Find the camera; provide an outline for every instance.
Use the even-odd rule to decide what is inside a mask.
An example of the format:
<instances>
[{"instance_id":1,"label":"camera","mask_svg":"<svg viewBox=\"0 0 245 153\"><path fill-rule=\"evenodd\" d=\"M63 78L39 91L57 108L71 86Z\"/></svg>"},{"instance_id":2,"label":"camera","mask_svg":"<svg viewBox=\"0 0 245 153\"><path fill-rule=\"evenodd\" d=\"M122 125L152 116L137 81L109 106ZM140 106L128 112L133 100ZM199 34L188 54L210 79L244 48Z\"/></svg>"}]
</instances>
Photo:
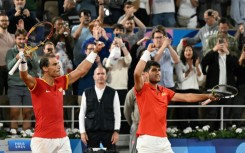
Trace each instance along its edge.
<instances>
[{"instance_id":1,"label":"camera","mask_svg":"<svg viewBox=\"0 0 245 153\"><path fill-rule=\"evenodd\" d=\"M69 28L69 24L66 20L65 22L64 20L63 25L65 28Z\"/></svg>"},{"instance_id":2,"label":"camera","mask_svg":"<svg viewBox=\"0 0 245 153\"><path fill-rule=\"evenodd\" d=\"M223 38L219 38L219 44L223 44L224 43L224 39Z\"/></svg>"},{"instance_id":3,"label":"camera","mask_svg":"<svg viewBox=\"0 0 245 153\"><path fill-rule=\"evenodd\" d=\"M115 34L115 37L120 38L121 38L121 35L119 34Z\"/></svg>"},{"instance_id":4,"label":"camera","mask_svg":"<svg viewBox=\"0 0 245 153\"><path fill-rule=\"evenodd\" d=\"M24 16L23 11L24 13L24 7L19 7L19 8L21 12L21 16Z\"/></svg>"}]
</instances>

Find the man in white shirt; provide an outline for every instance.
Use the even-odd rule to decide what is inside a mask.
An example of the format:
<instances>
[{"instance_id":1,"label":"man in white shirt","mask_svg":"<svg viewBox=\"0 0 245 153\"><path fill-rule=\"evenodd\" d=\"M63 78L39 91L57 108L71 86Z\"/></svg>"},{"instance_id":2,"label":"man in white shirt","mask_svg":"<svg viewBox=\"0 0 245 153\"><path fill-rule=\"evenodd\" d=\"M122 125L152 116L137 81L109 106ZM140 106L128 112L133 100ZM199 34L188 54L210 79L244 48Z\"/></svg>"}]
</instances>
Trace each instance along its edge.
<instances>
[{"instance_id":1,"label":"man in white shirt","mask_svg":"<svg viewBox=\"0 0 245 153\"><path fill-rule=\"evenodd\" d=\"M101 143L108 150L116 150L115 145L118 140L119 136L119 132L121 119L120 104L118 95L116 91L110 87L106 86L106 77L107 79L106 70L102 67L97 67L94 72L95 86L87 89L83 92L82 98L79 117L79 126L81 135L81 139L84 144L89 148L99 148Z\"/></svg>"}]
</instances>

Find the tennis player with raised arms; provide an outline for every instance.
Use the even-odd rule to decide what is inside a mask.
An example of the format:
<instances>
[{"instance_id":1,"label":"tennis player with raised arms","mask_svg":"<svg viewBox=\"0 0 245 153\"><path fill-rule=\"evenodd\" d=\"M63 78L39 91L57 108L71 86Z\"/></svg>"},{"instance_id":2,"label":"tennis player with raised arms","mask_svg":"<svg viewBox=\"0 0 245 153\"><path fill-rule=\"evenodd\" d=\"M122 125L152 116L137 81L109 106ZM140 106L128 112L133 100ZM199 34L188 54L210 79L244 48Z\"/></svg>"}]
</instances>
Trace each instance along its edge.
<instances>
[{"instance_id":1,"label":"tennis player with raised arms","mask_svg":"<svg viewBox=\"0 0 245 153\"><path fill-rule=\"evenodd\" d=\"M135 84L134 89L139 110L140 118L138 129L136 133L138 137L137 142L137 147L138 153L173 153L170 142L168 140L166 130L167 124L166 119L167 111L167 107L170 101L181 102L199 102L204 100L209 99L213 101L218 99L212 94L199 94L185 93L187 94L176 93L173 91L157 84L159 81L160 83L161 73L160 64L155 61L150 61L150 53L155 50L154 46L153 44L149 44L148 48L141 57L136 67L134 72L134 76ZM142 75L144 69L145 71L145 75L148 75L149 82L144 82Z\"/></svg>"},{"instance_id":2,"label":"tennis player with raised arms","mask_svg":"<svg viewBox=\"0 0 245 153\"><path fill-rule=\"evenodd\" d=\"M63 111L63 90L67 89L69 84L71 84L77 80L85 75L91 67L95 60L99 51L103 48L104 44L97 43L95 51L91 52L87 57L75 70L68 74L60 77L60 67L56 58L55 54L48 54L43 56L40 61L40 67L42 74L42 78L35 78L28 74L27 68L28 70L27 64L25 58L23 58L19 66L20 76L30 90L31 91L32 101L36 122L34 135L31 140L31 148L33 153L52 153L56 152L63 153L72 153L71 149L69 139L66 134L64 126Z\"/></svg>"}]
</instances>

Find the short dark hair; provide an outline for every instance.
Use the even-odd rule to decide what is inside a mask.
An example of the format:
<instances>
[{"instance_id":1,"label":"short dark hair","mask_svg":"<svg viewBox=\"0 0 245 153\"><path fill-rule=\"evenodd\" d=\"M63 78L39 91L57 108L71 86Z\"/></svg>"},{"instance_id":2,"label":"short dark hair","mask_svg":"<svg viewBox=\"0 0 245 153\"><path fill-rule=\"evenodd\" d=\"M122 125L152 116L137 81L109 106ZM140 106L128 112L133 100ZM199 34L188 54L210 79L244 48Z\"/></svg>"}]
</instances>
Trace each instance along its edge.
<instances>
[{"instance_id":1,"label":"short dark hair","mask_svg":"<svg viewBox=\"0 0 245 153\"><path fill-rule=\"evenodd\" d=\"M154 34L157 33L161 33L165 36L167 36L167 33L164 26L160 25L157 25L157 26L153 28L151 35L152 38L154 38Z\"/></svg>"},{"instance_id":2,"label":"short dark hair","mask_svg":"<svg viewBox=\"0 0 245 153\"><path fill-rule=\"evenodd\" d=\"M127 5L133 5L133 2L131 1L127 1L124 3L124 7Z\"/></svg>"},{"instance_id":3,"label":"short dark hair","mask_svg":"<svg viewBox=\"0 0 245 153\"><path fill-rule=\"evenodd\" d=\"M152 66L156 66L156 67L160 68L160 64L157 62L153 60L151 60L147 62L145 68L144 67L144 72L148 72L151 68Z\"/></svg>"},{"instance_id":4,"label":"short dark hair","mask_svg":"<svg viewBox=\"0 0 245 153\"><path fill-rule=\"evenodd\" d=\"M113 32L115 29L122 29L124 32L124 26L121 24L114 24L112 28Z\"/></svg>"},{"instance_id":5,"label":"short dark hair","mask_svg":"<svg viewBox=\"0 0 245 153\"><path fill-rule=\"evenodd\" d=\"M56 58L55 54L51 53L46 53L48 54L44 54L41 58L40 61L39 66L41 70L42 75L43 73L43 69L41 68L45 67L48 67L50 63L49 64L49 59L52 58Z\"/></svg>"},{"instance_id":6,"label":"short dark hair","mask_svg":"<svg viewBox=\"0 0 245 153\"><path fill-rule=\"evenodd\" d=\"M81 9L79 15L80 18L81 16L82 11L84 14L84 15L91 16L91 11L86 9Z\"/></svg>"},{"instance_id":7,"label":"short dark hair","mask_svg":"<svg viewBox=\"0 0 245 153\"><path fill-rule=\"evenodd\" d=\"M218 20L218 25L222 23L222 24L226 24L229 25L229 22L227 18L220 18L219 22Z\"/></svg>"},{"instance_id":8,"label":"short dark hair","mask_svg":"<svg viewBox=\"0 0 245 153\"><path fill-rule=\"evenodd\" d=\"M27 35L27 31L24 29L17 29L15 33L15 38L21 35L27 36L25 35Z\"/></svg>"}]
</instances>

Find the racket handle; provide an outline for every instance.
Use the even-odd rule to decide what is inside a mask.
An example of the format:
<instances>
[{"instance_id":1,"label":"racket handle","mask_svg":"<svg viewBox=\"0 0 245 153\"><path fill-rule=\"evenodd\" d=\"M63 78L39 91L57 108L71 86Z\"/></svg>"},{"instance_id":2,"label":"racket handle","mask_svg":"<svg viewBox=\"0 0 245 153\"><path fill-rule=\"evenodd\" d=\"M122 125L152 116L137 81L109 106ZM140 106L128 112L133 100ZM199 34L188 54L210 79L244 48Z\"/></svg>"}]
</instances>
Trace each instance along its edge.
<instances>
[{"instance_id":1,"label":"racket handle","mask_svg":"<svg viewBox=\"0 0 245 153\"><path fill-rule=\"evenodd\" d=\"M210 103L211 102L213 102L209 99L206 100L201 103L201 105L206 105Z\"/></svg>"},{"instance_id":2,"label":"racket handle","mask_svg":"<svg viewBox=\"0 0 245 153\"><path fill-rule=\"evenodd\" d=\"M9 75L13 75L16 70L21 62L22 61L21 57L15 64L9 72Z\"/></svg>"}]
</instances>

